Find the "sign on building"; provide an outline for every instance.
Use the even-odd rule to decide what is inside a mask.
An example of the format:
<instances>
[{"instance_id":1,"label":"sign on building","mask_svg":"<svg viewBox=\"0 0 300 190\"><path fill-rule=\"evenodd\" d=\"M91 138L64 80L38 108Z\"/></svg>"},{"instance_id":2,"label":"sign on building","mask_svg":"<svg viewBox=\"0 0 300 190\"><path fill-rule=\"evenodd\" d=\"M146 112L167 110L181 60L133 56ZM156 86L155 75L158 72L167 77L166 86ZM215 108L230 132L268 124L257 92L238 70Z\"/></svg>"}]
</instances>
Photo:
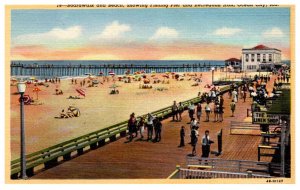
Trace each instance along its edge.
<instances>
[{"instance_id":1,"label":"sign on building","mask_svg":"<svg viewBox=\"0 0 300 190\"><path fill-rule=\"evenodd\" d=\"M266 112L253 112L252 117L252 123L255 124L263 124L274 125L278 125L280 122L280 115L276 114L269 114Z\"/></svg>"}]
</instances>

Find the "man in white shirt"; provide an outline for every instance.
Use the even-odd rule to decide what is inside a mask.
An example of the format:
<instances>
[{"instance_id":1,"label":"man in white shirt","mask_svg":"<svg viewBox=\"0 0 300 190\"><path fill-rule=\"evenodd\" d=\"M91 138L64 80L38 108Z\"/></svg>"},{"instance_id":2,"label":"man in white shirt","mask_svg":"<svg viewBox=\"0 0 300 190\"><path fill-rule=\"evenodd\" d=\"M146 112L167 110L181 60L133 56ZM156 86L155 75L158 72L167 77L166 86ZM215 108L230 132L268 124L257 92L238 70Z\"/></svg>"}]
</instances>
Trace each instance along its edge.
<instances>
[{"instance_id":1,"label":"man in white shirt","mask_svg":"<svg viewBox=\"0 0 300 190\"><path fill-rule=\"evenodd\" d=\"M205 134L202 138L202 157L206 157L205 158L209 157L210 149L211 142L212 143L214 142L212 141L211 141L209 135L209 131L207 130L206 129Z\"/></svg>"}]
</instances>

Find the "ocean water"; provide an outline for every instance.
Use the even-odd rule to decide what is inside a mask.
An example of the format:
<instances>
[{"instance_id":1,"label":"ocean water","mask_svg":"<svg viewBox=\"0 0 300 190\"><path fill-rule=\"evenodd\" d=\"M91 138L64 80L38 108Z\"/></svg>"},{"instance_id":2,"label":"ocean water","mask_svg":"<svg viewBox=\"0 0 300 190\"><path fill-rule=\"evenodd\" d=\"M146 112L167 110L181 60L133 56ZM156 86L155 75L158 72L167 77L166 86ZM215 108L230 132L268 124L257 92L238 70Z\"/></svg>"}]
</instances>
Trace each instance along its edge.
<instances>
[{"instance_id":1,"label":"ocean water","mask_svg":"<svg viewBox=\"0 0 300 190\"><path fill-rule=\"evenodd\" d=\"M84 65L108 65L106 64L113 65L154 65L173 65L194 64L204 64L221 65L219 66L224 65L224 61L220 60L114 60L110 61L96 60L71 60L47 61L48 60L39 61L41 60L35 61L14 60L10 62L15 64L34 65Z\"/></svg>"}]
</instances>

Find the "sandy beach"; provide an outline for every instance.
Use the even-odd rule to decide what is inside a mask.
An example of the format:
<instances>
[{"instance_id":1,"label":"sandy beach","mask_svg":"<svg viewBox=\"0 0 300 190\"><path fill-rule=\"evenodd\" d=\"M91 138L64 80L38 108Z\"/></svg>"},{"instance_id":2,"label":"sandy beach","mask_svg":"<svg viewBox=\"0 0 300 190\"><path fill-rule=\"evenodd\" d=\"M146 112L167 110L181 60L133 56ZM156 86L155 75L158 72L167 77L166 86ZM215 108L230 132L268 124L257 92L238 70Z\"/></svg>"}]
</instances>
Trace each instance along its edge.
<instances>
[{"instance_id":1,"label":"sandy beach","mask_svg":"<svg viewBox=\"0 0 300 190\"><path fill-rule=\"evenodd\" d=\"M211 72L202 72L202 82L197 86L191 86L196 83L186 72L182 82L171 78L171 74L169 79L164 79L162 74L156 74L156 77L161 80L169 80L169 84L153 84L153 78L150 73L145 75L149 78L153 89L140 89L141 81L133 81L130 83L126 83L117 80L117 76L115 76L116 80L115 84L118 86L119 94L110 95L109 92L113 89L109 87L113 84L112 76L108 77L110 80L101 84L96 87L82 87L86 92L86 97L83 99L66 99L70 96L77 96L76 88L80 88L80 82L82 79L77 79L77 85L71 83L71 79L67 79L63 80L59 83L47 83L50 87L38 86L41 90L38 95L39 102L44 103L41 105L25 105L26 149L28 154L75 137L97 130L128 119L130 114L134 112L137 116L163 108L172 104L174 99L178 102L190 99L196 97L199 92L210 90L203 87L207 84L211 84ZM12 160L19 157L20 126L19 97L16 86L11 86L11 154ZM57 119L62 109L66 110L70 106L74 106L80 109L81 117L62 119ZM36 99L37 97L33 90L35 86L32 84L28 85L25 93ZM214 72L214 80L225 76L225 72ZM55 88L61 89L64 95L55 95ZM231 73L231 77L238 77L243 74ZM155 88L165 88L168 90L159 91ZM199 77L201 73L189 73L195 74ZM102 81L102 77L97 78Z\"/></svg>"}]
</instances>

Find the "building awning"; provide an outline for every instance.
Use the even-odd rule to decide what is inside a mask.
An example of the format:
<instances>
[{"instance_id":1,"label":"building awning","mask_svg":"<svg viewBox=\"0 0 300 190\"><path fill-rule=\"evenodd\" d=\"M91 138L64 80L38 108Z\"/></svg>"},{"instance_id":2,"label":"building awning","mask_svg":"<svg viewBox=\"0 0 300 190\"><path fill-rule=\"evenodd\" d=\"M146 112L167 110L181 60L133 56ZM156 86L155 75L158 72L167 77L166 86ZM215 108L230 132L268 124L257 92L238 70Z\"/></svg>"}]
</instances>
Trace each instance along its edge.
<instances>
[{"instance_id":1,"label":"building awning","mask_svg":"<svg viewBox=\"0 0 300 190\"><path fill-rule=\"evenodd\" d=\"M271 106L267 113L271 114L275 114L288 115L290 114L291 98L290 93L290 89L285 89L285 88L277 92L280 92L280 96L275 100L273 101Z\"/></svg>"}]
</instances>

